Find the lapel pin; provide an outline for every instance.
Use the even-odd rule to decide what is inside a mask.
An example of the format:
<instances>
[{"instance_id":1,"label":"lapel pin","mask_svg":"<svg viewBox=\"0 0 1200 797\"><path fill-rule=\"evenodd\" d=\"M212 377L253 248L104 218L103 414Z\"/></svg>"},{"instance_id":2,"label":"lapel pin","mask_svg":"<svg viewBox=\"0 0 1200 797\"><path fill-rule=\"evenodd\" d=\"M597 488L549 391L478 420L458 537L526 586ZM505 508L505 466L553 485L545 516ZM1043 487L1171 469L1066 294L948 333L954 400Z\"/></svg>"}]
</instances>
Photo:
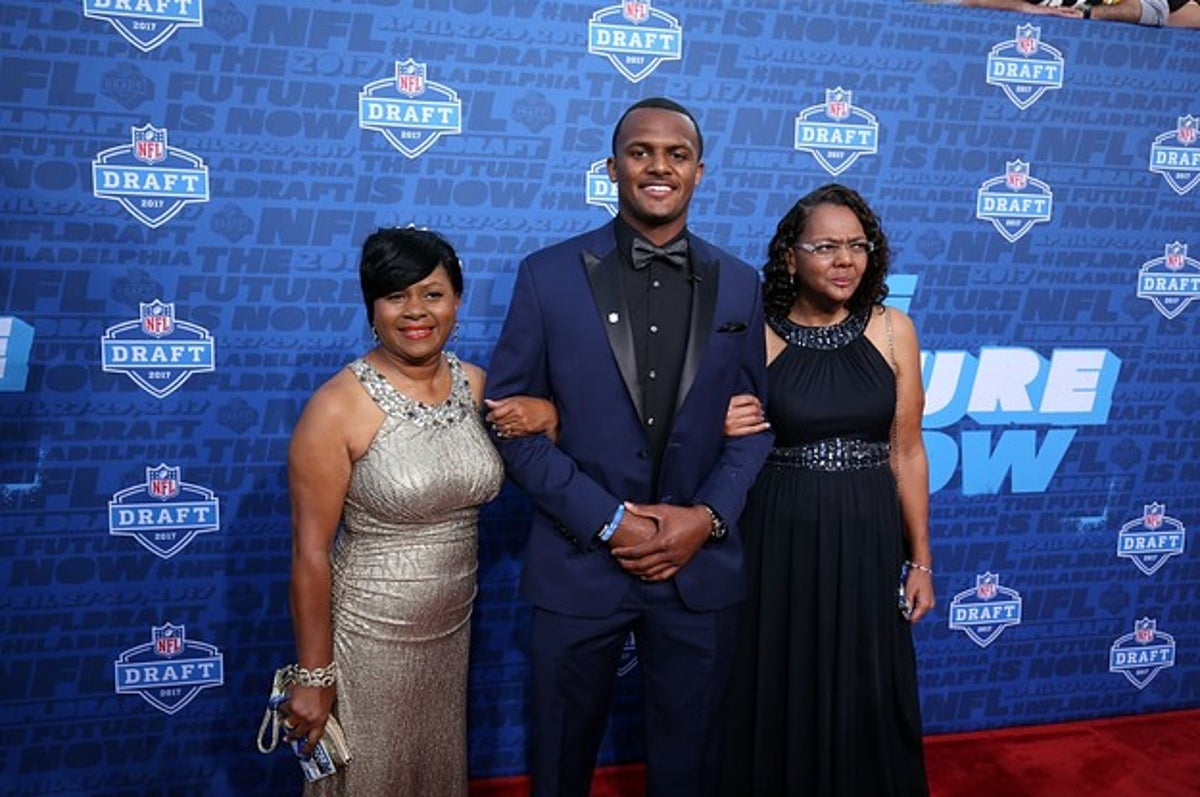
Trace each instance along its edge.
<instances>
[{"instance_id":1,"label":"lapel pin","mask_svg":"<svg viewBox=\"0 0 1200 797\"><path fill-rule=\"evenodd\" d=\"M611 324L615 324L619 322L619 316L616 312L612 312L608 314L608 322Z\"/></svg>"}]
</instances>

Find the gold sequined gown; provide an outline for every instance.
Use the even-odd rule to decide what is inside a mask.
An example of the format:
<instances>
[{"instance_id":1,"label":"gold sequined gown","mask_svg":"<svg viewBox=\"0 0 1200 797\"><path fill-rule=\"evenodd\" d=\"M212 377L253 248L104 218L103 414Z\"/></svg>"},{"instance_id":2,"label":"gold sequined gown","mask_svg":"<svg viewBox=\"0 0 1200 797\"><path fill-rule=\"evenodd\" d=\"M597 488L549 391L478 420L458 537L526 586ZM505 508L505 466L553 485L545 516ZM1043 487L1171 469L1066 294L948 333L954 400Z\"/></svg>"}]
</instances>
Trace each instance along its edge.
<instances>
[{"instance_id":1,"label":"gold sequined gown","mask_svg":"<svg viewBox=\"0 0 1200 797\"><path fill-rule=\"evenodd\" d=\"M354 464L332 562L332 605L335 660L340 671L334 712L346 733L353 761L336 775L306 785L305 797L339 795L358 797L436 797L467 794L466 708L469 623L476 590L478 508L497 494L503 480L503 466L483 427L460 362L448 353L453 386L448 400L437 406L423 405L398 393L380 373L360 358L348 366L387 416L365 455Z\"/></svg>"}]
</instances>

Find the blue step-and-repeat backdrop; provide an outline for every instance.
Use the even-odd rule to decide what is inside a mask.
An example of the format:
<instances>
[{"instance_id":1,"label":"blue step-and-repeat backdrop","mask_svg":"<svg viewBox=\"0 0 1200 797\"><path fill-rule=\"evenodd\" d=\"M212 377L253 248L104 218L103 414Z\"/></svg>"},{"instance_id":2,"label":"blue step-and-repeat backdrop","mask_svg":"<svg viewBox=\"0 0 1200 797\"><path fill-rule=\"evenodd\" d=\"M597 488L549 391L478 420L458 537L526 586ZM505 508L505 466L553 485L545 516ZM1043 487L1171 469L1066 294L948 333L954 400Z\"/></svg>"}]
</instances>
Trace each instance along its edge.
<instances>
[{"instance_id":1,"label":"blue step-and-repeat backdrop","mask_svg":"<svg viewBox=\"0 0 1200 797\"><path fill-rule=\"evenodd\" d=\"M0 779L13 794L287 794L301 781L290 755L259 756L252 745L273 669L294 657L287 603L290 538L284 459L291 428L311 391L370 344L356 279L358 246L377 226L418 224L444 232L462 253L468 275L457 351L486 367L524 253L609 220L616 196L602 169L613 125L625 106L648 95L669 95L693 109L705 130L707 173L693 203L692 228L758 264L777 220L800 194L832 179L858 188L882 214L895 254L891 301L912 314L922 339L938 611L916 628L926 731L934 733L1196 707L1200 691L1200 357L1200 36L1193 32L900 2L530 2L526 0L346 0L53 0L5 3L0 15L0 670L3 685ZM470 699L473 777L524 773L528 609L515 593L529 503L509 489L483 515ZM636 661L629 656L603 763L640 760Z\"/></svg>"}]
</instances>

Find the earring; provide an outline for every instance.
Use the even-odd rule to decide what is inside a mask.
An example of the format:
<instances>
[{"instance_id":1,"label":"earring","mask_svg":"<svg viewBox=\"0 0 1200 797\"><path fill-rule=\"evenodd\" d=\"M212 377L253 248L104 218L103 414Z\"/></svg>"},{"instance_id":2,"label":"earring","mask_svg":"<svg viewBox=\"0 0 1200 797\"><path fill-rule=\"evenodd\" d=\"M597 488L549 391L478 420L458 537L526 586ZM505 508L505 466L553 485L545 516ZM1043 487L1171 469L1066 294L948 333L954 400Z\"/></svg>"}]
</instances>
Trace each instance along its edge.
<instances>
[{"instance_id":1,"label":"earring","mask_svg":"<svg viewBox=\"0 0 1200 797\"><path fill-rule=\"evenodd\" d=\"M459 340L460 325L456 321L456 323L452 331L451 339L451 343L457 344Z\"/></svg>"},{"instance_id":2,"label":"earring","mask_svg":"<svg viewBox=\"0 0 1200 797\"><path fill-rule=\"evenodd\" d=\"M371 328L372 336L375 342L379 342L379 336L376 328L372 324Z\"/></svg>"},{"instance_id":3,"label":"earring","mask_svg":"<svg viewBox=\"0 0 1200 797\"><path fill-rule=\"evenodd\" d=\"M788 273L788 279L789 287L795 288L795 277L794 273Z\"/></svg>"}]
</instances>

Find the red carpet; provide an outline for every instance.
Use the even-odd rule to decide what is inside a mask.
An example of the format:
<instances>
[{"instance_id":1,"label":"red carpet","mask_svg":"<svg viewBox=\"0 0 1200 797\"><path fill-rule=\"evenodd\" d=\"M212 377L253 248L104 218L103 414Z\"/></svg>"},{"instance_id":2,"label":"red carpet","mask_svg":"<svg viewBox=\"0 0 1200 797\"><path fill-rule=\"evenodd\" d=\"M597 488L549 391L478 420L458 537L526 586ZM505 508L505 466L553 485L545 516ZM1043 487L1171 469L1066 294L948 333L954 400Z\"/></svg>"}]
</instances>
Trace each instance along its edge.
<instances>
[{"instance_id":1,"label":"red carpet","mask_svg":"<svg viewBox=\"0 0 1200 797\"><path fill-rule=\"evenodd\" d=\"M928 736L925 741L931 797L1197 797L1200 793L1200 709L960 734ZM591 797L645 797L640 764L601 768L596 772ZM514 777L471 782L470 797L525 797L530 790L527 777Z\"/></svg>"},{"instance_id":2,"label":"red carpet","mask_svg":"<svg viewBox=\"0 0 1200 797\"><path fill-rule=\"evenodd\" d=\"M1182 711L971 733L927 737L925 745L932 797L1142 797L1197 797L1200 793L1200 711Z\"/></svg>"},{"instance_id":3,"label":"red carpet","mask_svg":"<svg viewBox=\"0 0 1200 797\"><path fill-rule=\"evenodd\" d=\"M640 763L599 768L594 775L590 797L645 797L643 773L643 767ZM470 785L470 797L528 797L530 786L528 778L521 776L507 778L472 781Z\"/></svg>"}]
</instances>

